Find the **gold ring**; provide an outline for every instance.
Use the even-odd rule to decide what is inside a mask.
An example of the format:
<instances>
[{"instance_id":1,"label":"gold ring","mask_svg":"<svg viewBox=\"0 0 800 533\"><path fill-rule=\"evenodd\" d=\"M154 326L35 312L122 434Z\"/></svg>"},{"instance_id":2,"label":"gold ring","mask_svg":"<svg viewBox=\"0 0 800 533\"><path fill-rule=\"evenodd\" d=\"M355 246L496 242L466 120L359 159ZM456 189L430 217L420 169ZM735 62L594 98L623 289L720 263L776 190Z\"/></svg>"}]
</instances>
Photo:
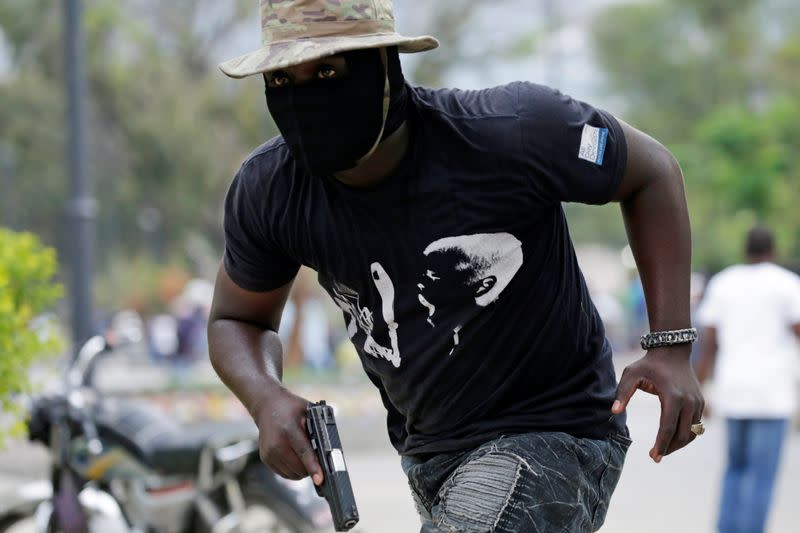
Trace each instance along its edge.
<instances>
[{"instance_id":1,"label":"gold ring","mask_svg":"<svg viewBox=\"0 0 800 533\"><path fill-rule=\"evenodd\" d=\"M701 421L700 423L692 424L690 429L692 433L693 433L697 436L698 436L702 435L705 431L704 425Z\"/></svg>"}]
</instances>

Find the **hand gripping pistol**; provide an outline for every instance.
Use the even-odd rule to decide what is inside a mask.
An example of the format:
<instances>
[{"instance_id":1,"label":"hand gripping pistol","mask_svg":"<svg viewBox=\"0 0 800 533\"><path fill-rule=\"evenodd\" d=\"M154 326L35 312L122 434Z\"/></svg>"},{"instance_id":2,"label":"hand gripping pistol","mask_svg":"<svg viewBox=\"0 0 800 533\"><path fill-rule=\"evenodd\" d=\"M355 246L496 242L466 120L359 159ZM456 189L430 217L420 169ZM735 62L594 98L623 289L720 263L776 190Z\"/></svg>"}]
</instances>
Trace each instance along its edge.
<instances>
[{"instance_id":1,"label":"hand gripping pistol","mask_svg":"<svg viewBox=\"0 0 800 533\"><path fill-rule=\"evenodd\" d=\"M326 499L330 507L336 531L347 531L356 525L359 519L357 508L349 476L342 451L341 443L332 407L322 401L315 404L309 404L307 411L307 427L311 443L323 471L324 479L322 485L315 487L318 494Z\"/></svg>"}]
</instances>

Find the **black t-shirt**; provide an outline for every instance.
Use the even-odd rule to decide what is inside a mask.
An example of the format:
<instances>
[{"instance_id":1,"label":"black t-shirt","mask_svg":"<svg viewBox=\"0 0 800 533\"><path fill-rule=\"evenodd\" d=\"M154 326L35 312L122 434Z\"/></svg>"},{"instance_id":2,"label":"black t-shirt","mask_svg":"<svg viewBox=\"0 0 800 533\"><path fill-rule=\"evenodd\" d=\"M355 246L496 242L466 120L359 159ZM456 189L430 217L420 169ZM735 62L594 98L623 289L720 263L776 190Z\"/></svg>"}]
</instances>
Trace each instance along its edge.
<instances>
[{"instance_id":1,"label":"black t-shirt","mask_svg":"<svg viewBox=\"0 0 800 533\"><path fill-rule=\"evenodd\" d=\"M599 204L611 201L625 169L626 145L618 122L611 115L545 87L522 82L480 91L411 89L411 145L399 168L379 186L369 189L351 188L335 180L310 177L297 166L281 137L259 147L243 164L227 193L225 216L225 270L238 285L253 292L278 288L292 279L301 264L316 270L321 284L343 312L347 330L371 381L379 388L387 412L390 440L401 454L421 454L468 449L497 436L532 431L564 431L579 437L601 438L626 428L624 417L610 414L616 385L609 344L577 263L561 203L571 201Z\"/></svg>"}]
</instances>

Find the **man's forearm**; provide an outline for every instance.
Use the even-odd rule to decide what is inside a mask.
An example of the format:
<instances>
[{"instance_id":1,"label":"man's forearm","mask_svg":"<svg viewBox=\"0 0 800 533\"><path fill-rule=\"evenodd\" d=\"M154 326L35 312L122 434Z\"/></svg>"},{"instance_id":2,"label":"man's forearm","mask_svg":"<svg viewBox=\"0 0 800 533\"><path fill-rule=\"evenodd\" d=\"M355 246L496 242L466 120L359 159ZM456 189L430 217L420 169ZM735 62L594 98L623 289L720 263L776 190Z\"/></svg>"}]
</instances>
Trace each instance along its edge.
<instances>
[{"instance_id":1,"label":"man's forearm","mask_svg":"<svg viewBox=\"0 0 800 533\"><path fill-rule=\"evenodd\" d=\"M660 171L658 176L622 203L622 209L629 240L640 274L646 299L651 331L659 331L686 328L690 323L689 291L691 260L691 245L690 226L681 170L673 157L664 154L657 167Z\"/></svg>"},{"instance_id":2,"label":"man's forearm","mask_svg":"<svg viewBox=\"0 0 800 533\"><path fill-rule=\"evenodd\" d=\"M253 415L261 400L268 397L271 392L281 388L282 372L282 344L276 332L243 322L226 319L218 319L211 322L208 329L210 359L213 367L223 382L239 399Z\"/></svg>"}]
</instances>

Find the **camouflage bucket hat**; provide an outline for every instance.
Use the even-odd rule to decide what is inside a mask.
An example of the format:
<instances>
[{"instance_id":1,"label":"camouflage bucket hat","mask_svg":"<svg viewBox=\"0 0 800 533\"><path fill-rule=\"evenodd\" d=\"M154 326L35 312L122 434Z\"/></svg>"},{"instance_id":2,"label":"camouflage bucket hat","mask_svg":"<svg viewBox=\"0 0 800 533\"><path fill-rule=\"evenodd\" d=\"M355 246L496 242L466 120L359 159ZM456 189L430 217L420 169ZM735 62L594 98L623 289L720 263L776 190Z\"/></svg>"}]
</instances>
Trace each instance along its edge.
<instances>
[{"instance_id":1,"label":"camouflage bucket hat","mask_svg":"<svg viewBox=\"0 0 800 533\"><path fill-rule=\"evenodd\" d=\"M231 78L241 78L256 74L272 71L352 50L396 46L402 53L414 53L435 49L439 41L429 36L412 38L403 36L395 32L391 0L260 0L260 8L262 32L262 48L220 64L220 69Z\"/></svg>"}]
</instances>

